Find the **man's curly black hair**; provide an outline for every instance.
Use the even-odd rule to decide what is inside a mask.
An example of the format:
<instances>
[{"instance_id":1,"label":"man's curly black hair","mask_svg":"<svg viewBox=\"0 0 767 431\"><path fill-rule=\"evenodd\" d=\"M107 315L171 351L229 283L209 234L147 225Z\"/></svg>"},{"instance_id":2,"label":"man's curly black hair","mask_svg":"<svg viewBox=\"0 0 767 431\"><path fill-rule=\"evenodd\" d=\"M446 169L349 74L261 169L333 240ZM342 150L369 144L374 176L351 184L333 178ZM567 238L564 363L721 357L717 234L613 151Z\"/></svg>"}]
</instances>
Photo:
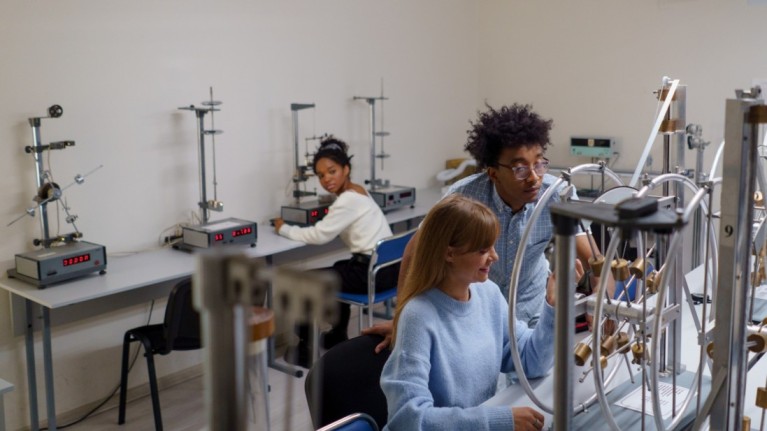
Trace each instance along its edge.
<instances>
[{"instance_id":1,"label":"man's curly black hair","mask_svg":"<svg viewBox=\"0 0 767 431\"><path fill-rule=\"evenodd\" d=\"M496 166L501 152L505 148L516 148L535 145L541 145L544 152L550 143L549 136L553 121L544 119L532 110L532 105L528 104L522 105L516 103L510 106L504 106L497 110L486 103L488 110L484 112L478 112L478 119L474 122L470 122L471 129L467 131L469 135L464 150L470 153L476 160L480 169Z\"/></svg>"}]
</instances>

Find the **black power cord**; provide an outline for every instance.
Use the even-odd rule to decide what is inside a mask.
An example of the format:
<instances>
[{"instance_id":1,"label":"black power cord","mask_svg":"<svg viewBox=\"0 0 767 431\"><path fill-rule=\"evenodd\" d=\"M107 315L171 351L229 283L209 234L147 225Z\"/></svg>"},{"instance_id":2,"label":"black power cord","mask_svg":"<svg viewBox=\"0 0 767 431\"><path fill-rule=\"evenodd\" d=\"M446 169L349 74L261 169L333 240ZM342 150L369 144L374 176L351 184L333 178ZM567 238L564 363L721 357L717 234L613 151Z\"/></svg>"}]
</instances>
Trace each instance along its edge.
<instances>
[{"instance_id":1,"label":"black power cord","mask_svg":"<svg viewBox=\"0 0 767 431\"><path fill-rule=\"evenodd\" d=\"M57 426L57 429L64 429L77 424L85 420L102 407L110 400L111 400L120 388L120 383L118 383L111 393L96 406L79 418L72 422L61 426ZM128 372L132 369L139 355L142 346L139 344L133 357L129 365ZM146 325L149 325L152 316L154 304L154 300L152 300L150 306L149 314ZM48 431L48 427L44 427L39 429L42 431Z\"/></svg>"}]
</instances>

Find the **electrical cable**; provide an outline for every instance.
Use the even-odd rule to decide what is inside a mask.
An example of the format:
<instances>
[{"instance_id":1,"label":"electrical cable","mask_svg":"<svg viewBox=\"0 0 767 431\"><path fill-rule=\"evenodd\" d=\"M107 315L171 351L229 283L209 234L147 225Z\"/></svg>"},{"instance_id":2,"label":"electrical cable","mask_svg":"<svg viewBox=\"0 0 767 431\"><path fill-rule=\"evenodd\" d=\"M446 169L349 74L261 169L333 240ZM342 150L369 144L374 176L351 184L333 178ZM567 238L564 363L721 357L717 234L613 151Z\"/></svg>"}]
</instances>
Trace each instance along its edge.
<instances>
[{"instance_id":1,"label":"electrical cable","mask_svg":"<svg viewBox=\"0 0 767 431\"><path fill-rule=\"evenodd\" d=\"M74 421L64 425L57 426L57 429L65 429L81 422L89 417L108 402L117 392L120 388L120 383L118 383L111 393L96 406L79 418ZM139 344L129 366L128 373L131 371L137 359L141 349ZM153 299L150 304L149 316L148 316L146 325L149 325L153 313L154 301ZM48 431L48 427L42 427L39 431Z\"/></svg>"}]
</instances>

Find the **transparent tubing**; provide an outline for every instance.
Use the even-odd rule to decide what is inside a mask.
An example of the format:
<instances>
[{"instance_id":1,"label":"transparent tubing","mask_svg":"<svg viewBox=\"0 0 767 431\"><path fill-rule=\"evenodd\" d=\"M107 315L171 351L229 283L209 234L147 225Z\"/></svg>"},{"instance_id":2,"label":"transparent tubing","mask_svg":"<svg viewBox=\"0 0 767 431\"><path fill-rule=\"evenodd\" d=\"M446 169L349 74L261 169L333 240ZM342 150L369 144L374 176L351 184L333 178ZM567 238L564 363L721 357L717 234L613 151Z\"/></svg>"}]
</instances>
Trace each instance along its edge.
<instances>
[{"instance_id":1,"label":"transparent tubing","mask_svg":"<svg viewBox=\"0 0 767 431\"><path fill-rule=\"evenodd\" d=\"M719 146L715 154L715 156L712 163L710 172L709 173L710 178L714 177L722 158L725 141L722 141Z\"/></svg>"},{"instance_id":2,"label":"transparent tubing","mask_svg":"<svg viewBox=\"0 0 767 431\"><path fill-rule=\"evenodd\" d=\"M516 255L510 279L508 302L509 322L509 335L511 340L516 340L515 315L517 290L522 262L529 236L532 230L532 226L539 216L546 203L561 184L567 182L572 174L583 173L606 175L617 185L623 185L620 177L608 168L600 164L583 164L564 171L559 179L553 183L539 199L524 230ZM536 396L525 374L517 344L513 341L510 344L511 355L519 381L528 397L541 409L548 413L553 414L553 407L545 404Z\"/></svg>"}]
</instances>

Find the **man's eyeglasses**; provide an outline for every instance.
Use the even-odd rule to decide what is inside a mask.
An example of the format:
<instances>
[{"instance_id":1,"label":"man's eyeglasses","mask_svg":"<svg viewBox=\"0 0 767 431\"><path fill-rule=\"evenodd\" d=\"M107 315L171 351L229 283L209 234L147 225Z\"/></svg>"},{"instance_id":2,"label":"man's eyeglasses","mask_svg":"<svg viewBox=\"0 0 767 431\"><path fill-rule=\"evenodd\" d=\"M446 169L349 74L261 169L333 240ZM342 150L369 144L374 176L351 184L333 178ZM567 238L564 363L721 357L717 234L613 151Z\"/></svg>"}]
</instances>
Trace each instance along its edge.
<instances>
[{"instance_id":1,"label":"man's eyeglasses","mask_svg":"<svg viewBox=\"0 0 767 431\"><path fill-rule=\"evenodd\" d=\"M540 177L547 173L549 169L549 162L546 158L536 162L532 167L532 168L528 165L515 166L508 164L497 163L498 166L501 166L511 170L517 180L526 180L530 176L531 172L535 172L536 175Z\"/></svg>"}]
</instances>

